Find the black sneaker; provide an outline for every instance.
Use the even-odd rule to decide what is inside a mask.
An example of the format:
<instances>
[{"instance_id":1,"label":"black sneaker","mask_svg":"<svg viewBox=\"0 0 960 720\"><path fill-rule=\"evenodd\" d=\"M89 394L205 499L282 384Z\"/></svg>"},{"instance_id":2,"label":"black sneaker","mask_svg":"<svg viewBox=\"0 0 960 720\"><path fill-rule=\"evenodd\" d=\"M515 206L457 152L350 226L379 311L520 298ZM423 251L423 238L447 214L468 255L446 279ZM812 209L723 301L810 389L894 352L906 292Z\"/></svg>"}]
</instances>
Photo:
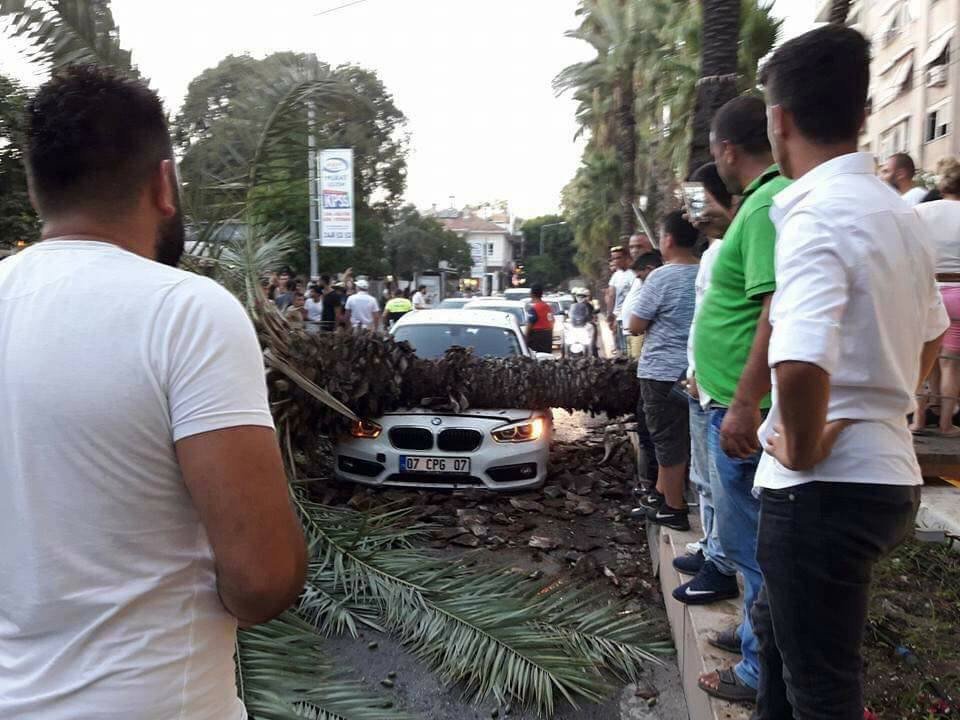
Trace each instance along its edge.
<instances>
[{"instance_id":1,"label":"black sneaker","mask_svg":"<svg viewBox=\"0 0 960 720\"><path fill-rule=\"evenodd\" d=\"M665 504L665 499L664 495L654 489L653 491L639 497L637 501L640 507L646 509L655 509Z\"/></svg>"},{"instance_id":2,"label":"black sneaker","mask_svg":"<svg viewBox=\"0 0 960 720\"><path fill-rule=\"evenodd\" d=\"M739 589L736 576L728 576L721 573L711 561L706 561L698 574L688 582L675 588L672 594L674 598L680 602L691 605L699 605L712 603L722 600L735 598L739 596Z\"/></svg>"},{"instance_id":3,"label":"black sneaker","mask_svg":"<svg viewBox=\"0 0 960 720\"><path fill-rule=\"evenodd\" d=\"M679 573L690 576L694 576L698 574L703 567L705 562L705 558L702 549L695 553L684 555L673 560L673 566Z\"/></svg>"},{"instance_id":4,"label":"black sneaker","mask_svg":"<svg viewBox=\"0 0 960 720\"><path fill-rule=\"evenodd\" d=\"M664 526L675 530L684 531L688 531L690 527L687 508L679 509L672 508L665 502L657 508L648 508L646 512L646 518L648 522Z\"/></svg>"}]
</instances>

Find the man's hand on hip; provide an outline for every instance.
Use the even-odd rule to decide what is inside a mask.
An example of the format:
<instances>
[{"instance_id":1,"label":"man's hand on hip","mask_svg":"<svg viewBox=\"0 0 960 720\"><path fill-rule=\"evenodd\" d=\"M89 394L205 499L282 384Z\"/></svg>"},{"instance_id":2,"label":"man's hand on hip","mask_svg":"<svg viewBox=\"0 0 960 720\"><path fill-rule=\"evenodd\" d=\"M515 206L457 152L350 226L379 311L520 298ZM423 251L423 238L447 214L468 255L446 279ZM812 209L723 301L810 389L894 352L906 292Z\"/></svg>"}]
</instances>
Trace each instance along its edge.
<instances>
[{"instance_id":1,"label":"man's hand on hip","mask_svg":"<svg viewBox=\"0 0 960 720\"><path fill-rule=\"evenodd\" d=\"M720 430L720 436L721 448L726 455L734 458L745 459L755 454L760 448L757 432L762 421L761 413L758 406L749 407L743 404L734 403L727 411L723 419Z\"/></svg>"}]
</instances>

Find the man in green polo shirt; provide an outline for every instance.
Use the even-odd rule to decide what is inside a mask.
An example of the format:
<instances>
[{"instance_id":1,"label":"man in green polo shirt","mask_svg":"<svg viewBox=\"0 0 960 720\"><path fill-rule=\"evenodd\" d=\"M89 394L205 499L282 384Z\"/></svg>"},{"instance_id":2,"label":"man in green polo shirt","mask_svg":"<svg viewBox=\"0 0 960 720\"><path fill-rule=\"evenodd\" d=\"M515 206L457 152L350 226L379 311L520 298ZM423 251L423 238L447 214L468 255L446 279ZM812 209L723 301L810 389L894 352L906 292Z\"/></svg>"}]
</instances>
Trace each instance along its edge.
<instances>
[{"instance_id":1,"label":"man in green polo shirt","mask_svg":"<svg viewBox=\"0 0 960 720\"><path fill-rule=\"evenodd\" d=\"M709 398L711 411L707 442L716 473L711 482L720 546L744 577L744 620L738 629L717 639L725 645L740 643L742 659L735 667L702 675L699 686L710 694L727 700L754 701L759 673L757 640L753 632L749 614L763 580L755 558L760 502L752 496L753 478L762 453L757 436L763 410L769 408L770 374L767 362L767 348L770 335L769 306L775 287L774 252L776 232L769 216L773 196L789 184L774 164L767 133L765 104L761 98L744 96L728 102L714 117L711 133L711 149L720 175L732 194L742 196L739 209L724 237L695 325L694 350L697 389L701 397Z\"/></svg>"}]
</instances>

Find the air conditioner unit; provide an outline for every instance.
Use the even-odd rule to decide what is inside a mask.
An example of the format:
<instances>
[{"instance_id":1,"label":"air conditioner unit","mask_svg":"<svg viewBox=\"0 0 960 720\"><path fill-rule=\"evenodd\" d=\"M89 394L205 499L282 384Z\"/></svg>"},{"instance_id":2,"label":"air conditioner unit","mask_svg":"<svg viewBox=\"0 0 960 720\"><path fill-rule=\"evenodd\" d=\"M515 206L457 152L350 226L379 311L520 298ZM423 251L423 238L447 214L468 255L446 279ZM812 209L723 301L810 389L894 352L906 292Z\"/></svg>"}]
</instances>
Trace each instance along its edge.
<instances>
[{"instance_id":1,"label":"air conditioner unit","mask_svg":"<svg viewBox=\"0 0 960 720\"><path fill-rule=\"evenodd\" d=\"M927 68L927 81L926 83L928 87L941 87L947 84L947 65L938 65Z\"/></svg>"}]
</instances>

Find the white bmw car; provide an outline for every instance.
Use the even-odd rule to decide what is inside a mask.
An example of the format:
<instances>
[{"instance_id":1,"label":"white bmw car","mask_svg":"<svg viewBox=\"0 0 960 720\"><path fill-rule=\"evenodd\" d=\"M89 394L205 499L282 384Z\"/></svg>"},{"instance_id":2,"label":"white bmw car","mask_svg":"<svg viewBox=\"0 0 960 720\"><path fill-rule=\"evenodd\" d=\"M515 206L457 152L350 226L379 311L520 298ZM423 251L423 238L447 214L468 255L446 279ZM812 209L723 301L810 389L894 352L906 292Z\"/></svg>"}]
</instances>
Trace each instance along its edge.
<instances>
[{"instance_id":1,"label":"white bmw car","mask_svg":"<svg viewBox=\"0 0 960 720\"><path fill-rule=\"evenodd\" d=\"M426 488L486 487L491 490L513 490L541 486L546 478L552 423L551 412L519 409L468 410L458 414L419 408L401 410L355 424L348 435L339 438L335 448L336 478L369 485ZM397 340L408 341L420 357L439 358L452 346L471 347L478 355L503 357L522 355L546 359L530 351L513 315L489 310L438 310L410 312L393 325L392 334Z\"/></svg>"}]
</instances>

